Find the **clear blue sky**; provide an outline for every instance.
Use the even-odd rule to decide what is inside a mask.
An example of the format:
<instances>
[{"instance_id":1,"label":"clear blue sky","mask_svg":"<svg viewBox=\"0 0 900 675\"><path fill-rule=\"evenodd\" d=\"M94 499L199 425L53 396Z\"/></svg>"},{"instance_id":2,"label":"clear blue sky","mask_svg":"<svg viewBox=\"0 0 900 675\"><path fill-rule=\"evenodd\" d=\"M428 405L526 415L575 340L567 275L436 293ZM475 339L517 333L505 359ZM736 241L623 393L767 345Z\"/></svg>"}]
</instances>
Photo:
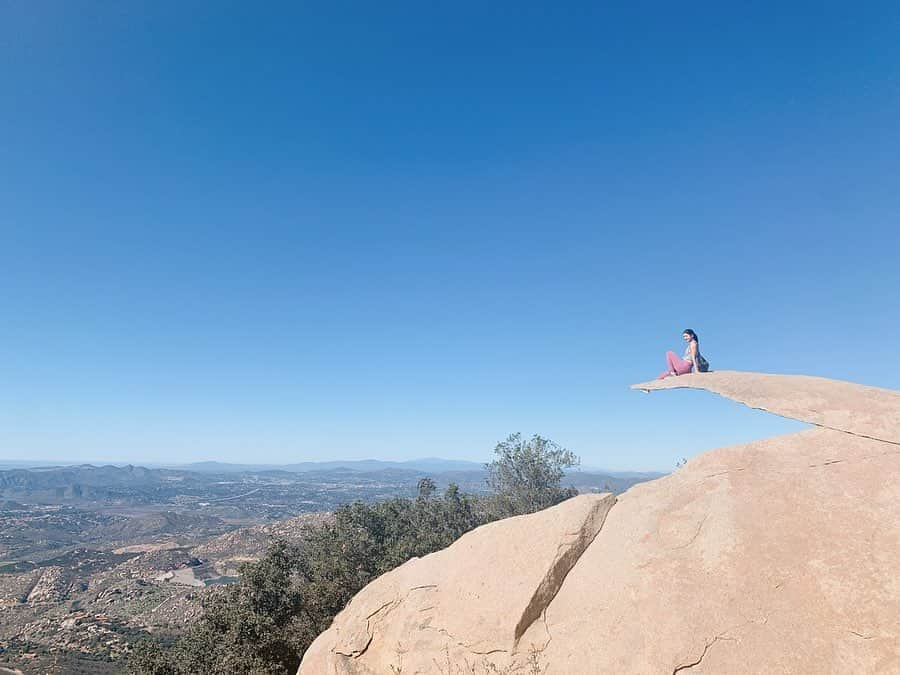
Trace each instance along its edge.
<instances>
[{"instance_id":1,"label":"clear blue sky","mask_svg":"<svg viewBox=\"0 0 900 675\"><path fill-rule=\"evenodd\" d=\"M714 368L815 374L900 389L900 5L894 2L758 3L738 8L716 3L18 2L0 4L0 304L0 457L21 459L289 461L370 457L400 459L430 455L483 460L508 432L541 433L578 452L586 464L621 469L671 469L680 456L801 427L695 391L643 396L626 388L661 372L665 349L681 350L681 329L694 327Z\"/></svg>"}]
</instances>

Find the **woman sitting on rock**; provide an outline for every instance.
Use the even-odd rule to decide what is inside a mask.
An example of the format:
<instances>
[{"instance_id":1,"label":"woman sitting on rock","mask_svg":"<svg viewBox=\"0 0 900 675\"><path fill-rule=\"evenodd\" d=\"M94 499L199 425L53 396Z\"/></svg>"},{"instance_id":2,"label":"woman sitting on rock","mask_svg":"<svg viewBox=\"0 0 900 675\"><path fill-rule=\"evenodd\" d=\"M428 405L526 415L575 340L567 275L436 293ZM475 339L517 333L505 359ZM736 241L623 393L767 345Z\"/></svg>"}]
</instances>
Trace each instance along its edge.
<instances>
[{"instance_id":1,"label":"woman sitting on rock","mask_svg":"<svg viewBox=\"0 0 900 675\"><path fill-rule=\"evenodd\" d=\"M670 351L666 352L667 367L667 371L661 374L657 379L663 379L669 376L674 376L687 374L692 372L706 372L708 369L708 364L705 358L702 357L699 350L699 339L695 332L691 329L685 329L682 336L684 341L688 343L683 358L679 358L674 352Z\"/></svg>"}]
</instances>

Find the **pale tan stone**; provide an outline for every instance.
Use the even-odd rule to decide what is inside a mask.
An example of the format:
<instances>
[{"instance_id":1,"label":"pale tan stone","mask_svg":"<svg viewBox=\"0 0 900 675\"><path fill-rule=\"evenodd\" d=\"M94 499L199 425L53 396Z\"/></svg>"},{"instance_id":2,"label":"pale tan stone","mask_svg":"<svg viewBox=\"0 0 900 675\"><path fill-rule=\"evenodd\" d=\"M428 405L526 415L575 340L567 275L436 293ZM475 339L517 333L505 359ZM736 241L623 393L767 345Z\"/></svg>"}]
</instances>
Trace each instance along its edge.
<instances>
[{"instance_id":1,"label":"pale tan stone","mask_svg":"<svg viewBox=\"0 0 900 675\"><path fill-rule=\"evenodd\" d=\"M620 673L900 673L900 447L896 442L896 421L877 418L892 413L897 393L862 387L859 399L853 397L854 385L813 378L732 373L711 373L677 378L651 387L695 386L717 391L754 406L829 426L713 451L694 458L672 475L633 487L613 504L613 497L583 496L543 512L480 527L445 550L404 565L367 586L308 651L299 674L532 673L529 656L549 675ZM816 403L813 411L798 410L803 401ZM545 580L565 576L559 588Z\"/></svg>"},{"instance_id":2,"label":"pale tan stone","mask_svg":"<svg viewBox=\"0 0 900 675\"><path fill-rule=\"evenodd\" d=\"M823 427L900 444L900 392L814 376L771 374L735 371L714 371L666 378L634 385L630 388L646 391L683 388L703 389L743 403L747 406Z\"/></svg>"},{"instance_id":3,"label":"pale tan stone","mask_svg":"<svg viewBox=\"0 0 900 675\"><path fill-rule=\"evenodd\" d=\"M900 673L898 645L900 594L896 577L900 564L900 448L881 442L820 429L707 453L670 476L629 490L610 513L603 531L574 568L548 610L546 620L554 639L544 653L553 673L670 673L699 660L692 673ZM598 640L584 649L589 634Z\"/></svg>"},{"instance_id":4,"label":"pale tan stone","mask_svg":"<svg viewBox=\"0 0 900 675\"><path fill-rule=\"evenodd\" d=\"M391 667L402 668L402 673L435 672L438 662L463 663L464 659L505 662L516 649L519 636L537 619L552 599L570 569L601 528L615 497L610 494L579 496L540 513L491 523L470 532L446 549L420 559L414 559L368 585L335 620L331 629L318 638L305 656L301 673L392 673Z\"/></svg>"}]
</instances>

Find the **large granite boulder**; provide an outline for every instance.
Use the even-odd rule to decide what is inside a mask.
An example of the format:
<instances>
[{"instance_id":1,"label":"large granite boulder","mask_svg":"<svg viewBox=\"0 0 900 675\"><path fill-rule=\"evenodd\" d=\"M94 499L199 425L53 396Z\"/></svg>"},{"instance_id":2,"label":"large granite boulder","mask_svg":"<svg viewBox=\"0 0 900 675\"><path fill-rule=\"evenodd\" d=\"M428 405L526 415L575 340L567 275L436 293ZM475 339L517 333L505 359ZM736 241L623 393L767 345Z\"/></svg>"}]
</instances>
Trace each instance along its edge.
<instances>
[{"instance_id":1,"label":"large granite boulder","mask_svg":"<svg viewBox=\"0 0 900 675\"><path fill-rule=\"evenodd\" d=\"M679 377L635 386L647 390L689 386L714 391L759 408L811 422L822 428L709 452L693 459L672 475L634 487L622 495L584 495L537 514L496 522L469 533L447 549L401 566L365 587L309 649L298 672L302 675L457 673L589 674L611 673L900 673L900 394L817 378L719 372Z\"/></svg>"},{"instance_id":2,"label":"large granite boulder","mask_svg":"<svg viewBox=\"0 0 900 675\"><path fill-rule=\"evenodd\" d=\"M375 580L356 596L325 635L319 638L306 653L301 673L392 673L392 667L405 673L434 667L433 661L451 659L510 652L555 596L568 573L600 530L615 498L612 494L578 496L543 512L490 523L465 535L448 548L425 557L412 560Z\"/></svg>"}]
</instances>

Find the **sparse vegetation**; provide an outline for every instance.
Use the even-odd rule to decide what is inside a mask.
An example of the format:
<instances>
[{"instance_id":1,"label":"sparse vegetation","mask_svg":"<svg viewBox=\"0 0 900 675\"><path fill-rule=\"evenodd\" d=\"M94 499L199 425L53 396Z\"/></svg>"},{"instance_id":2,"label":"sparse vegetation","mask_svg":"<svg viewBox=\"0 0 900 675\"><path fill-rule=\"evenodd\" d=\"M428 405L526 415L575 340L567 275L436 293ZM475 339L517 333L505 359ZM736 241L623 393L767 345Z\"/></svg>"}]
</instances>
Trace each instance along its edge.
<instances>
[{"instance_id":1,"label":"sparse vegetation","mask_svg":"<svg viewBox=\"0 0 900 675\"><path fill-rule=\"evenodd\" d=\"M550 665L544 661L541 650L533 646L529 651L524 662L518 662L500 667L485 657L471 660L465 658L462 663L454 662L449 653L449 649L445 646L443 662L433 661L439 675L546 675ZM395 669L396 674L403 671Z\"/></svg>"}]
</instances>

